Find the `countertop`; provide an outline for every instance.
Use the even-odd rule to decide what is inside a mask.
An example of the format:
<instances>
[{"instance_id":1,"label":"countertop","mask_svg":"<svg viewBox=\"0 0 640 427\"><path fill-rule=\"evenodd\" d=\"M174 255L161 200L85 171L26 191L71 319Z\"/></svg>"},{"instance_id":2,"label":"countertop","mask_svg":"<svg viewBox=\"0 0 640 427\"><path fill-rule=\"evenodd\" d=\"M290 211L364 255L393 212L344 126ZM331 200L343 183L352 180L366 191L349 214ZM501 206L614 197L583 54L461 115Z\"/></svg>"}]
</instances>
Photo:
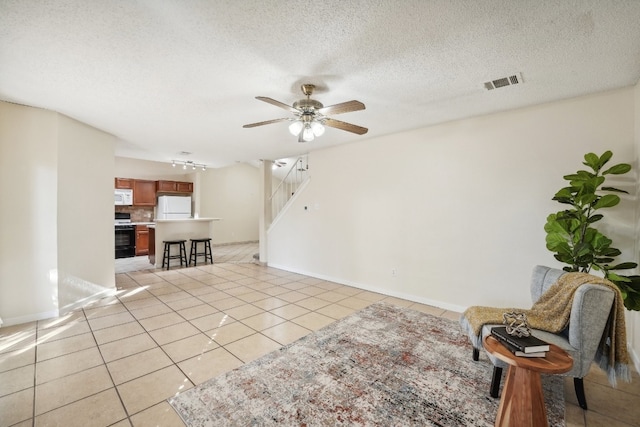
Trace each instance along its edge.
<instances>
[{"instance_id":1,"label":"countertop","mask_svg":"<svg viewBox=\"0 0 640 427\"><path fill-rule=\"evenodd\" d=\"M168 223L189 222L199 222L218 221L222 219L220 218L208 218L203 217L199 218L195 218L175 219L156 219L155 224L161 223Z\"/></svg>"}]
</instances>

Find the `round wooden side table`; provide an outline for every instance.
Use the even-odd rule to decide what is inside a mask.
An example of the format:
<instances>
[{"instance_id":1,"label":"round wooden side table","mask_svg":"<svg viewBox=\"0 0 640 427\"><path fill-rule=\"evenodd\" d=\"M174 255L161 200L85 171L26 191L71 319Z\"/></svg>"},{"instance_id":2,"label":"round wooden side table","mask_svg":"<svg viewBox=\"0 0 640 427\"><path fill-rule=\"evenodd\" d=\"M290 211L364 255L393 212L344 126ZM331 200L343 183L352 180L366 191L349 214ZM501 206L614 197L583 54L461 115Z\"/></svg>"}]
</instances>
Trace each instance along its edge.
<instances>
[{"instance_id":1,"label":"round wooden side table","mask_svg":"<svg viewBox=\"0 0 640 427\"><path fill-rule=\"evenodd\" d=\"M540 373L557 374L568 372L572 368L573 360L568 353L555 345L550 344L550 349L544 358L532 358L516 356L492 336L486 336L483 341L483 345L488 352L509 365L497 415L495 425L497 427L517 426L522 427L548 427L548 422L541 382Z\"/></svg>"}]
</instances>

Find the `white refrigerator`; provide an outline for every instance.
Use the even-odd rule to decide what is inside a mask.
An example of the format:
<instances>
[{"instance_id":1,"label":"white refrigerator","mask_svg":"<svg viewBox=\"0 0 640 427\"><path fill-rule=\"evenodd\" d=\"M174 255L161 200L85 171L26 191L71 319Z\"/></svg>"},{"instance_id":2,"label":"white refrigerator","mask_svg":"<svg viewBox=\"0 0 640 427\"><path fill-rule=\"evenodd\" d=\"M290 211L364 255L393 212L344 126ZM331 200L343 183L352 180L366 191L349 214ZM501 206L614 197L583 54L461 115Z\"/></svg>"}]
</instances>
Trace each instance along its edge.
<instances>
[{"instance_id":1,"label":"white refrigerator","mask_svg":"<svg viewBox=\"0 0 640 427\"><path fill-rule=\"evenodd\" d=\"M187 196L159 196L158 201L156 219L178 219L191 218L191 197Z\"/></svg>"}]
</instances>

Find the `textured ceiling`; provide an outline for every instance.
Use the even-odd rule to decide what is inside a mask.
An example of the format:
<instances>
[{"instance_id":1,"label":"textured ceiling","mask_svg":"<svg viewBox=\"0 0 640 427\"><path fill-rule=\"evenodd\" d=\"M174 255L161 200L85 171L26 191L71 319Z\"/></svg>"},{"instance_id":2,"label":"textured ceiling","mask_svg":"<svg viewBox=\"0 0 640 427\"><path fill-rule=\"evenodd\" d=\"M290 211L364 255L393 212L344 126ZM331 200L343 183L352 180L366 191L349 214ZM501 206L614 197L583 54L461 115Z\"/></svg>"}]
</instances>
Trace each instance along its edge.
<instances>
[{"instance_id":1,"label":"textured ceiling","mask_svg":"<svg viewBox=\"0 0 640 427\"><path fill-rule=\"evenodd\" d=\"M116 155L158 161L187 159L217 167L240 161L289 157L326 147L457 119L633 85L640 79L640 1L588 0L572 1L518 0L490 1L328 0L324 1L206 0L0 0L0 100L54 110L117 136ZM312 82L319 87L313 97L326 106L354 99L364 102L367 110L343 114L334 118L369 128L368 134L361 136L330 128L317 140L303 145L288 133L286 122L244 130L243 124L290 116L287 111L254 99L260 94L290 104L302 97L299 85ZM486 91L483 82L522 72L524 84Z\"/></svg>"}]
</instances>

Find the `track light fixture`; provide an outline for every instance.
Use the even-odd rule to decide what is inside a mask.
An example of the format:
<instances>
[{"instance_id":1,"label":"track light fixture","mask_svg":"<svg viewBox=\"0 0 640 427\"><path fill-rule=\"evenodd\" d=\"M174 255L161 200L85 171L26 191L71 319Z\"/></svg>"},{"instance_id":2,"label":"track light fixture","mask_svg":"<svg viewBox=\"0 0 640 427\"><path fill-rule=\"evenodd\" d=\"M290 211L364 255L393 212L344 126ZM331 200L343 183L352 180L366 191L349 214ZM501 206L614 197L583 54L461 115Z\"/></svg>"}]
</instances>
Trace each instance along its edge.
<instances>
[{"instance_id":1,"label":"track light fixture","mask_svg":"<svg viewBox=\"0 0 640 427\"><path fill-rule=\"evenodd\" d=\"M186 170L189 166L192 170L196 170L197 168L201 168L202 172L206 170L206 165L202 164L194 163L196 162L190 161L172 160L172 167L176 168L176 165L182 165L182 169Z\"/></svg>"}]
</instances>

